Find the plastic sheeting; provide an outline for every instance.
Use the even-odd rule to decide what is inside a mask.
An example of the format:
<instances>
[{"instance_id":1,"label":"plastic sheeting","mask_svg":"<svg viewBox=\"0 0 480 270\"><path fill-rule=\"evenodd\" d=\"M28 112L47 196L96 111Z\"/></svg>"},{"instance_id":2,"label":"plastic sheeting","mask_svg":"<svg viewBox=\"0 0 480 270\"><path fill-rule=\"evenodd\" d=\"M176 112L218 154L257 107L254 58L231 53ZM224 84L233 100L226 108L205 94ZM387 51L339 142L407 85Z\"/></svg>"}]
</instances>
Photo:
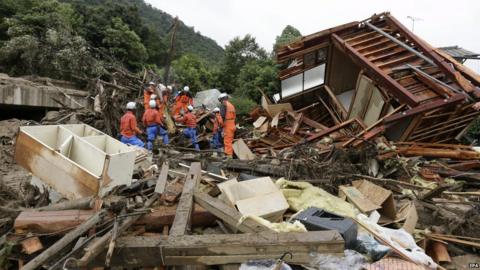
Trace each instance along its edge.
<instances>
[{"instance_id":1,"label":"plastic sheeting","mask_svg":"<svg viewBox=\"0 0 480 270\"><path fill-rule=\"evenodd\" d=\"M194 98L194 103L195 107L199 107L203 105L204 105L209 109L213 109L220 106L220 102L218 100L218 96L222 93L217 89L209 89L211 90L200 91L202 92L197 92Z\"/></svg>"}]
</instances>

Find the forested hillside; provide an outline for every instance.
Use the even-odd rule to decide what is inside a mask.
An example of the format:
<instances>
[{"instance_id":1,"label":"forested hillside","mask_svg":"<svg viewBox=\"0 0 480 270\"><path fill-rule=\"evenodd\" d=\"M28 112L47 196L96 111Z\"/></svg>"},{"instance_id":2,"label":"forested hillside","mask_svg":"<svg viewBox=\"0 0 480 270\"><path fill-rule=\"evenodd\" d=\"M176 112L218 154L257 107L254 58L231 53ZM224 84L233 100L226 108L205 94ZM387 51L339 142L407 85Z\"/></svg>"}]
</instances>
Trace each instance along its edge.
<instances>
[{"instance_id":1,"label":"forested hillside","mask_svg":"<svg viewBox=\"0 0 480 270\"><path fill-rule=\"evenodd\" d=\"M172 16L147 4L142 0L1 0L0 5L0 71L13 76L36 75L79 82L87 82L94 78L108 76L117 68L126 68L131 72L142 72L146 68L155 72L161 78L167 61L171 38ZM216 88L231 94L237 103L239 111L247 112L260 98L260 90L271 96L279 91L278 68L275 62L275 56L257 43L255 37L248 34L242 37L235 37L223 49L213 40L195 32L193 27L189 27L180 22L178 26L175 56L171 63L170 78L165 82L162 78L161 83L176 84L178 88L188 84L193 92ZM300 31L288 25L272 44L272 48L288 43L301 36Z\"/></svg>"},{"instance_id":2,"label":"forested hillside","mask_svg":"<svg viewBox=\"0 0 480 270\"><path fill-rule=\"evenodd\" d=\"M172 16L148 5L141 0L1 0L0 4L0 71L15 75L32 74L72 80L73 74L77 77L89 77L102 75L102 69L114 65L124 66L134 72L146 67L158 70L165 66L171 37ZM223 59L223 49L213 40L203 36L184 24L180 21L177 34L175 59L187 54L192 54L210 65L218 63Z\"/></svg>"}]
</instances>

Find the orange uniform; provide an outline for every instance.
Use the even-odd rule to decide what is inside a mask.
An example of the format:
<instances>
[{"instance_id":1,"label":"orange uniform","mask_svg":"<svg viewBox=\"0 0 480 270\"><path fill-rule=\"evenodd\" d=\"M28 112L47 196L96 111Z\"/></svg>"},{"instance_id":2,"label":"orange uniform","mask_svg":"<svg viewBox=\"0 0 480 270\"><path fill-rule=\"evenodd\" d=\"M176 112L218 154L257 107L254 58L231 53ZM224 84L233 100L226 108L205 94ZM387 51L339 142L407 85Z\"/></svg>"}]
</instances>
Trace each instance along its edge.
<instances>
[{"instance_id":1,"label":"orange uniform","mask_svg":"<svg viewBox=\"0 0 480 270\"><path fill-rule=\"evenodd\" d=\"M161 99L158 99L159 103L159 104L157 103L159 109L162 119L165 112L165 108L167 108L169 97L169 93L166 91L164 91L163 90Z\"/></svg>"},{"instance_id":2,"label":"orange uniform","mask_svg":"<svg viewBox=\"0 0 480 270\"><path fill-rule=\"evenodd\" d=\"M175 104L173 116L179 114L181 109L183 109L185 113L187 110L188 105L192 105L193 107L193 98L186 94L182 93L177 96L175 100Z\"/></svg>"},{"instance_id":3,"label":"orange uniform","mask_svg":"<svg viewBox=\"0 0 480 270\"><path fill-rule=\"evenodd\" d=\"M179 121L183 123L189 128L195 128L197 123L197 119L195 115L191 112L187 112L184 116L178 119Z\"/></svg>"},{"instance_id":4,"label":"orange uniform","mask_svg":"<svg viewBox=\"0 0 480 270\"><path fill-rule=\"evenodd\" d=\"M162 124L162 120L161 119L160 114L156 109L148 108L144 113L142 120L146 128L147 127L154 125L158 125Z\"/></svg>"},{"instance_id":5,"label":"orange uniform","mask_svg":"<svg viewBox=\"0 0 480 270\"><path fill-rule=\"evenodd\" d=\"M141 134L142 132L137 126L137 122L135 116L132 111L128 111L122 116L121 120L120 127L121 134L126 137L129 138L136 135L137 134Z\"/></svg>"},{"instance_id":6,"label":"orange uniform","mask_svg":"<svg viewBox=\"0 0 480 270\"><path fill-rule=\"evenodd\" d=\"M215 134L218 130L219 128L223 128L223 124L224 126L223 120L220 114L221 113L215 113L215 117L213 123L214 127L213 125L213 133Z\"/></svg>"},{"instance_id":7,"label":"orange uniform","mask_svg":"<svg viewBox=\"0 0 480 270\"><path fill-rule=\"evenodd\" d=\"M223 120L224 124L224 138L225 154L228 156L233 156L233 145L232 147L234 136L236 129L235 121L236 117L235 107L228 100L224 102L225 110L225 116Z\"/></svg>"},{"instance_id":8,"label":"orange uniform","mask_svg":"<svg viewBox=\"0 0 480 270\"><path fill-rule=\"evenodd\" d=\"M150 90L151 88L150 87L144 90L144 105L145 111L148 107L149 109L149 102L151 98L151 97L153 90L151 93Z\"/></svg>"}]
</instances>

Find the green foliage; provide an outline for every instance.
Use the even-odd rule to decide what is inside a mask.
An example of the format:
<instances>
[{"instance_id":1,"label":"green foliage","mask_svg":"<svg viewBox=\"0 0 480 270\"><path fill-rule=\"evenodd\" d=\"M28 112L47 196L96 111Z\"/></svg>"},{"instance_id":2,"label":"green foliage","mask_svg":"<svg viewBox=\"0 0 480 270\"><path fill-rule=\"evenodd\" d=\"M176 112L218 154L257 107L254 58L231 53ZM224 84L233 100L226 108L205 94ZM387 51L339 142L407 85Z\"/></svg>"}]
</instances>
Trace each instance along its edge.
<instances>
[{"instance_id":1,"label":"green foliage","mask_svg":"<svg viewBox=\"0 0 480 270\"><path fill-rule=\"evenodd\" d=\"M290 25L287 25L283 30L280 36L277 36L276 39L274 46L274 51L280 47L288 44L302 37L302 36L299 30L294 27Z\"/></svg>"},{"instance_id":2,"label":"green foliage","mask_svg":"<svg viewBox=\"0 0 480 270\"><path fill-rule=\"evenodd\" d=\"M204 61L202 61L200 57L192 54L186 54L179 59L173 62L173 65L175 73L175 80L185 85L189 85L190 89L194 92L205 90L211 88L213 75L212 74L207 67Z\"/></svg>"},{"instance_id":3,"label":"green foliage","mask_svg":"<svg viewBox=\"0 0 480 270\"><path fill-rule=\"evenodd\" d=\"M69 74L88 77L101 75L104 66L122 65L134 72L140 71L145 65L155 70L165 65L170 45L170 30L173 21L173 17L148 5L142 0L1 0L0 5L0 72L6 72L13 75L36 74L66 79L70 79ZM183 54L195 54L210 66L220 62L223 56L223 49L214 41L201 35L180 21L177 33L175 58L179 59Z\"/></svg>"},{"instance_id":4,"label":"green foliage","mask_svg":"<svg viewBox=\"0 0 480 270\"><path fill-rule=\"evenodd\" d=\"M480 118L476 118L467 130L466 135L468 137L472 140L476 140L476 145L479 145L480 143ZM468 144L472 142L464 142Z\"/></svg>"},{"instance_id":5,"label":"green foliage","mask_svg":"<svg viewBox=\"0 0 480 270\"><path fill-rule=\"evenodd\" d=\"M238 96L244 96L249 98L255 101L259 101L261 97L261 93L257 90L260 89L266 94L270 96L278 92L280 88L279 84L279 80L277 79L278 71L273 60L269 59L263 60L251 61L244 65L240 71L238 78L238 87L234 93Z\"/></svg>"},{"instance_id":6,"label":"green foliage","mask_svg":"<svg viewBox=\"0 0 480 270\"><path fill-rule=\"evenodd\" d=\"M249 98L237 96L234 95L230 100L235 107L237 115L247 115L253 108L257 106L257 103Z\"/></svg>"},{"instance_id":7,"label":"green foliage","mask_svg":"<svg viewBox=\"0 0 480 270\"><path fill-rule=\"evenodd\" d=\"M69 5L52 0L44 1L19 1L22 3L11 6L12 10L24 5L11 17L6 19L8 39L4 41L0 50L0 65L9 67L9 73L14 75L33 74L44 75L59 78L68 78L73 74L80 76L94 76L101 71L101 65L90 53L86 42L82 37L72 33L72 28L78 23L78 19Z\"/></svg>"},{"instance_id":8,"label":"green foliage","mask_svg":"<svg viewBox=\"0 0 480 270\"><path fill-rule=\"evenodd\" d=\"M225 54L221 68L222 72L220 78L223 87L230 93L234 92L240 85L238 78L243 67L248 63L256 61L265 61L268 57L266 51L258 45L255 38L250 35L246 35L244 38L236 37L226 45Z\"/></svg>"},{"instance_id":9,"label":"green foliage","mask_svg":"<svg viewBox=\"0 0 480 270\"><path fill-rule=\"evenodd\" d=\"M124 23L121 18L116 17L112 18L111 26L106 29L104 38L102 43L115 58L119 59L122 63L126 63L130 68L137 69L141 68L142 64L147 58L147 51L137 34L129 28L129 26Z\"/></svg>"}]
</instances>

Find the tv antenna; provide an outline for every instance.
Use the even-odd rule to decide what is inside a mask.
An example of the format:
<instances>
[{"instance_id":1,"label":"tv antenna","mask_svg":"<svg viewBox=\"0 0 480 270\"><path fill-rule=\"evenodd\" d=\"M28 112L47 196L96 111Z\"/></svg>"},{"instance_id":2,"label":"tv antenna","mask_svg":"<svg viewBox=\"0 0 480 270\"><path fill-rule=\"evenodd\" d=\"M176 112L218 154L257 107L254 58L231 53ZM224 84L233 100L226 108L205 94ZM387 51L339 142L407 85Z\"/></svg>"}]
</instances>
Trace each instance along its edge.
<instances>
[{"instance_id":1,"label":"tv antenna","mask_svg":"<svg viewBox=\"0 0 480 270\"><path fill-rule=\"evenodd\" d=\"M408 19L412 20L412 25L411 29L413 33L414 32L414 28L416 20L417 21L423 21L423 19L418 17L411 16L407 16Z\"/></svg>"}]
</instances>

